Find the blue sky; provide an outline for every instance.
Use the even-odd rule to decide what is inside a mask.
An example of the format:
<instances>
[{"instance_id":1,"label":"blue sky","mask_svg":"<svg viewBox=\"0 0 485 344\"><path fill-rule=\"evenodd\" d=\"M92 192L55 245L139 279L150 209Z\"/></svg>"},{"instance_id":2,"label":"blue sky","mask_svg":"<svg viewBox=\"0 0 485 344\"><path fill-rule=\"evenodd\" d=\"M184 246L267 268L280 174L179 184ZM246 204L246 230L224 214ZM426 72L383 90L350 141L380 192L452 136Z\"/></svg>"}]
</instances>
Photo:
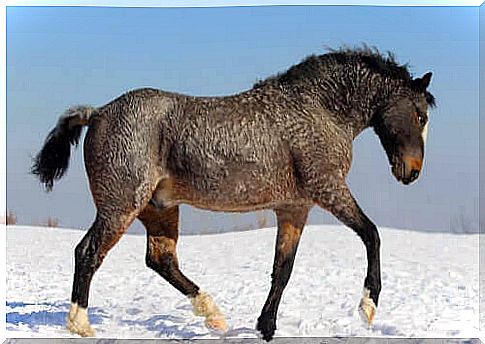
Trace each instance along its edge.
<instances>
[{"instance_id":1,"label":"blue sky","mask_svg":"<svg viewBox=\"0 0 485 344\"><path fill-rule=\"evenodd\" d=\"M28 172L32 157L40 148L45 136L65 109L74 104L102 105L129 89L148 86L195 95L225 95L248 89L256 81L283 70L312 53L325 53L325 46L357 45L363 42L395 53L399 61L410 63L412 71L418 76L428 71L434 72L431 89L438 101L438 108L432 112L424 173L415 185L405 187L397 183L391 176L383 149L371 130L365 132L355 141L353 169L348 179L354 194L367 214L380 226L448 231L463 216L470 227L477 226L478 220L478 7L277 6L262 7L189 8L11 7L7 9L7 206L18 214L19 220L24 223L41 222L50 216L58 218L63 226L88 228L95 215L82 162L82 146L74 152L69 173L50 194L44 193L40 185ZM217 214L184 207L182 213L182 232L239 227L255 222L255 214ZM333 222L332 218L318 209L311 213L310 223Z\"/></svg>"}]
</instances>

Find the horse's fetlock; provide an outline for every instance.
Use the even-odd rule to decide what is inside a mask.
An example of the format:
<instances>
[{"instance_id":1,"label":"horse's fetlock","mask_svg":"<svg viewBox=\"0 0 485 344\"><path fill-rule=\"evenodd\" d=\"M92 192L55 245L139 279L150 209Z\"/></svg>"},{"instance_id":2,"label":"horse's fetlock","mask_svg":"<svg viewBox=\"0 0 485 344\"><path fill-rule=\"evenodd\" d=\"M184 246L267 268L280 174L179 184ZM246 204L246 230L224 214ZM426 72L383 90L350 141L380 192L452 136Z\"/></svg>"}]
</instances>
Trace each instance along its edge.
<instances>
[{"instance_id":1,"label":"horse's fetlock","mask_svg":"<svg viewBox=\"0 0 485 344\"><path fill-rule=\"evenodd\" d=\"M376 282L370 283L372 284L366 282L364 288L364 296L373 300L376 306L377 306L380 293L381 289L381 285L380 282Z\"/></svg>"},{"instance_id":2,"label":"horse's fetlock","mask_svg":"<svg viewBox=\"0 0 485 344\"><path fill-rule=\"evenodd\" d=\"M263 339L268 342L268 341L272 340L275 332L277 328L276 327L276 316L266 313L262 313L258 319L257 324L257 330L261 332Z\"/></svg>"},{"instance_id":3,"label":"horse's fetlock","mask_svg":"<svg viewBox=\"0 0 485 344\"><path fill-rule=\"evenodd\" d=\"M78 334L83 337L91 337L95 336L95 330L91 327L88 316L87 308L81 307L77 304L73 303L67 317L66 322L66 326L68 330L72 333Z\"/></svg>"}]
</instances>

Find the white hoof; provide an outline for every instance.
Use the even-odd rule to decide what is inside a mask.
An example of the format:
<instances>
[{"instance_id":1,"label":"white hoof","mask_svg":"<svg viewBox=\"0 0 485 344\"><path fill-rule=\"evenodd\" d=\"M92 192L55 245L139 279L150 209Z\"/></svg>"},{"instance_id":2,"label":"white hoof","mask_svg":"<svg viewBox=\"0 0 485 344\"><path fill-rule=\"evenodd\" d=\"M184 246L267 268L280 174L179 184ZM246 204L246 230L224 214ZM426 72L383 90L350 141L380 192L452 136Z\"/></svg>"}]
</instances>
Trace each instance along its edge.
<instances>
[{"instance_id":1,"label":"white hoof","mask_svg":"<svg viewBox=\"0 0 485 344\"><path fill-rule=\"evenodd\" d=\"M68 330L72 333L77 334L83 337L95 337L95 330L91 327L87 313L87 309L80 307L75 303L73 303L70 310L68 314L66 326Z\"/></svg>"},{"instance_id":2,"label":"white hoof","mask_svg":"<svg viewBox=\"0 0 485 344\"><path fill-rule=\"evenodd\" d=\"M214 330L218 332L226 333L228 330L228 326L223 315L219 316L207 318L206 317L205 323L206 327L212 330Z\"/></svg>"},{"instance_id":3,"label":"white hoof","mask_svg":"<svg viewBox=\"0 0 485 344\"><path fill-rule=\"evenodd\" d=\"M224 316L217 306L213 300L207 293L203 292L199 292L196 297L190 298L193 308L193 313L198 316L202 316L206 318L205 323L206 327L210 329L226 333L228 329L228 327Z\"/></svg>"},{"instance_id":4,"label":"white hoof","mask_svg":"<svg viewBox=\"0 0 485 344\"><path fill-rule=\"evenodd\" d=\"M360 302L359 307L359 314L362 320L369 326L372 324L376 311L376 306L374 302L370 297L370 292L368 289L364 289L363 297Z\"/></svg>"}]
</instances>

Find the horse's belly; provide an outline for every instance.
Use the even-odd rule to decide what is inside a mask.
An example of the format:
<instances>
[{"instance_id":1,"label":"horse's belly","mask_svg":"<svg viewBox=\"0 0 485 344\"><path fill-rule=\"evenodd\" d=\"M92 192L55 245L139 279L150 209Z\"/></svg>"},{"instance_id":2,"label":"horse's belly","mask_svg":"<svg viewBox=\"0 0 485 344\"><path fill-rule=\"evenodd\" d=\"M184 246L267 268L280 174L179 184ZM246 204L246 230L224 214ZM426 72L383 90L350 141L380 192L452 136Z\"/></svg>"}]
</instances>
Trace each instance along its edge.
<instances>
[{"instance_id":1,"label":"horse's belly","mask_svg":"<svg viewBox=\"0 0 485 344\"><path fill-rule=\"evenodd\" d=\"M191 203L197 207L223 211L248 211L266 208L271 208L283 202L288 202L296 198L297 194L294 181L290 176L273 175L267 176L262 175L257 178L240 178L236 180L227 180L220 183L215 183L208 189L212 191L200 190L196 193L198 197L193 198Z\"/></svg>"},{"instance_id":2,"label":"horse's belly","mask_svg":"<svg viewBox=\"0 0 485 344\"><path fill-rule=\"evenodd\" d=\"M248 211L271 207L282 202L291 201L298 196L293 160L286 143L264 126L252 128L250 123L236 131L229 129L229 123L227 128L222 124L222 128L217 131L207 133L196 135L179 140L172 148L168 159L169 173L173 180L170 198L174 203L186 203L201 208L222 211Z\"/></svg>"},{"instance_id":3,"label":"horse's belly","mask_svg":"<svg viewBox=\"0 0 485 344\"><path fill-rule=\"evenodd\" d=\"M246 168L234 169L231 172L217 178L206 178L195 176L188 178L172 177L160 183L154 195L158 202L167 206L183 203L204 209L219 211L229 211L242 212L268 208L274 208L281 204L290 203L301 198L297 189L295 178L291 166L287 166L273 171L269 169L255 170Z\"/></svg>"}]
</instances>

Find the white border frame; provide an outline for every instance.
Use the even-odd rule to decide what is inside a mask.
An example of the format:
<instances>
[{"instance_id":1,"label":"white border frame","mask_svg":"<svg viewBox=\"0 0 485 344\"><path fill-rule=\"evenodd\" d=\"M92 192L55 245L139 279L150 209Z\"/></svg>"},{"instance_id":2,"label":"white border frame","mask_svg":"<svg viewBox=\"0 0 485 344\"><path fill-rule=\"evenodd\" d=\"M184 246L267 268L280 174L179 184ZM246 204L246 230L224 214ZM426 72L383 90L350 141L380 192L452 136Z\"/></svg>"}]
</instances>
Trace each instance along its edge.
<instances>
[{"instance_id":1,"label":"white border frame","mask_svg":"<svg viewBox=\"0 0 485 344\"><path fill-rule=\"evenodd\" d=\"M425 1L413 0L376 0L372 1L368 0L334 1L328 0L307 0L303 1L289 0L117 0L14 0L8 0L0 5L0 67L0 74L4 82L0 86L0 203L6 216L6 113L6 6L85 6L116 7L218 7L251 6L298 5L333 5L366 6L481 6L484 0L429 0ZM0 342L4 342L6 338L6 277L0 286L0 300L5 303L0 308ZM6 276L6 227L3 223L0 227L0 276ZM482 332L481 339L485 338Z\"/></svg>"}]
</instances>

